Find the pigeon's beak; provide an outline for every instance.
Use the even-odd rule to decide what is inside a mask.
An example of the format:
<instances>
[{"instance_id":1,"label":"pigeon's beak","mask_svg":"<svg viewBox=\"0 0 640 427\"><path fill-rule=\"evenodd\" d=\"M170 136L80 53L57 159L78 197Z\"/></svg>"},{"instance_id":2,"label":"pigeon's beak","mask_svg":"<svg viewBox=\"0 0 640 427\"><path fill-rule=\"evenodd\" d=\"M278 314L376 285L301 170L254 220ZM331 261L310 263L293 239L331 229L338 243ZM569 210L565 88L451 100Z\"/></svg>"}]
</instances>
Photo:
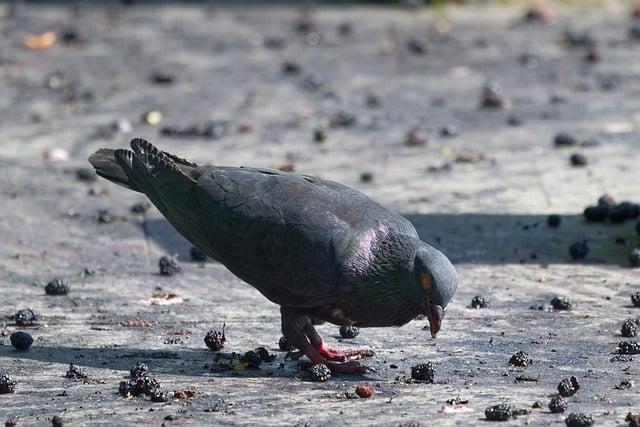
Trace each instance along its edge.
<instances>
[{"instance_id":1,"label":"pigeon's beak","mask_svg":"<svg viewBox=\"0 0 640 427\"><path fill-rule=\"evenodd\" d=\"M432 337L435 338L437 333L440 329L442 320L444 318L446 311L440 306L431 304L429 307L428 318L430 325L430 329Z\"/></svg>"}]
</instances>

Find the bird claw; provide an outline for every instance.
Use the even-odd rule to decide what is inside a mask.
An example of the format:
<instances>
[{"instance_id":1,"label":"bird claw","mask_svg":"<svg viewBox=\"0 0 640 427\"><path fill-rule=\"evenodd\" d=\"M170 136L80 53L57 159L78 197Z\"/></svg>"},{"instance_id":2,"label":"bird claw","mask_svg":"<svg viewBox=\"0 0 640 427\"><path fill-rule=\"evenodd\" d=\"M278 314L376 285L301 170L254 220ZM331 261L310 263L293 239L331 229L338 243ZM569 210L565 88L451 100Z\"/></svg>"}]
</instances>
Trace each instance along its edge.
<instances>
[{"instance_id":1,"label":"bird claw","mask_svg":"<svg viewBox=\"0 0 640 427\"><path fill-rule=\"evenodd\" d=\"M335 349L323 346L319 346L321 347L317 349L319 353L329 361L343 362L349 359L359 359L365 357L371 357L375 355L374 350L366 349L349 349L345 350Z\"/></svg>"}]
</instances>

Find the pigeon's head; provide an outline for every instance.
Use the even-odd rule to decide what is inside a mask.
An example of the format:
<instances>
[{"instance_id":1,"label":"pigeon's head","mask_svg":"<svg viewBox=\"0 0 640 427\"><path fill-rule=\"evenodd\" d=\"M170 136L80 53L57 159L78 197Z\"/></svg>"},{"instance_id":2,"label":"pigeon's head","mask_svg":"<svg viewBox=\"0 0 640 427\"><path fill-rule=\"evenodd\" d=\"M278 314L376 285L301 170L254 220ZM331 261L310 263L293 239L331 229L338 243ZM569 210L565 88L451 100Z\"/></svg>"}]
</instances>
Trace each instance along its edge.
<instances>
[{"instance_id":1,"label":"pigeon's head","mask_svg":"<svg viewBox=\"0 0 640 427\"><path fill-rule=\"evenodd\" d=\"M423 312L427 315L430 325L431 334L434 338L440 329L442 320L446 313L447 306L456 291L458 284L458 280L456 270L446 256L441 252L425 243L421 242L416 254L414 266L414 270L418 284L419 294L419 306Z\"/></svg>"}]
</instances>

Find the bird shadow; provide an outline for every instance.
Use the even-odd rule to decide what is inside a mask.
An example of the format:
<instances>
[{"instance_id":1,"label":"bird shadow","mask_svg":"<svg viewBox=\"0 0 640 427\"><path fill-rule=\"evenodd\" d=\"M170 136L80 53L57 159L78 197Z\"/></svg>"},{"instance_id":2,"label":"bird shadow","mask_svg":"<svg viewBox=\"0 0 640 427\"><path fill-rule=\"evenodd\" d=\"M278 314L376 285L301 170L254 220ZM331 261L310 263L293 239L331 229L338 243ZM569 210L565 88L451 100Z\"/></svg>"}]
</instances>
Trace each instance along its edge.
<instances>
[{"instance_id":1,"label":"bird shadow","mask_svg":"<svg viewBox=\"0 0 640 427\"><path fill-rule=\"evenodd\" d=\"M524 214L496 214L474 213L446 214L436 213L414 214L403 215L416 227L421 239L443 251L454 263L485 264L600 264L628 265L628 253L639 244L634 222L629 221L623 224L587 223L582 215L561 215L559 227L550 227L547 222L548 215ZM184 261L192 260L189 253L192 245L174 230L164 218L150 218L142 224L148 237L166 252L176 254ZM586 241L591 250L584 260L573 260L568 249L571 244Z\"/></svg>"},{"instance_id":2,"label":"bird shadow","mask_svg":"<svg viewBox=\"0 0 640 427\"><path fill-rule=\"evenodd\" d=\"M128 372L136 363L145 363L153 374L161 374L194 377L262 378L289 378L298 377L302 379L308 378L308 374L303 370L298 369L299 361L286 358L287 352L268 350L277 357L271 362L264 362L257 368L226 369L234 366L239 367L242 354L227 352L219 352L213 353L207 350L183 348L172 350L155 350L121 347L112 348L72 347L50 347L34 346L25 351L17 351L12 346L0 345L0 358L11 358L49 363L74 364L74 366L101 369L118 370ZM361 381L363 376L339 375L342 381ZM61 369L60 375L64 376L66 369ZM377 375L373 373L367 376Z\"/></svg>"},{"instance_id":3,"label":"bird shadow","mask_svg":"<svg viewBox=\"0 0 640 427\"><path fill-rule=\"evenodd\" d=\"M253 368L237 370L223 370L225 365L238 365L241 354L226 352L213 353L207 350L202 350L183 348L172 350L153 350L123 347L109 348L75 347L50 347L34 346L25 351L18 351L7 345L0 345L0 358L11 358L32 360L50 363L72 364L81 367L128 371L137 363L146 363L152 373L185 376L242 377L260 378L265 377L292 377L301 373L297 370L297 362L285 359L286 352L273 352L277 356L273 362L263 362L259 368Z\"/></svg>"}]
</instances>

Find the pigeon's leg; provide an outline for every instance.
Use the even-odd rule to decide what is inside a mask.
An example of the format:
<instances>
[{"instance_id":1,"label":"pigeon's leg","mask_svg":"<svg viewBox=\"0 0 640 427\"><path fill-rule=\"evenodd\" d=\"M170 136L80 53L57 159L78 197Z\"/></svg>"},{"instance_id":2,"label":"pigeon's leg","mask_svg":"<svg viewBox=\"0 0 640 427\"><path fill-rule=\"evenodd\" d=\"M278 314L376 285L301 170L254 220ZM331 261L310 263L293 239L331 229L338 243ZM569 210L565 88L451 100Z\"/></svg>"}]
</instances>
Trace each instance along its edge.
<instances>
[{"instance_id":1,"label":"pigeon's leg","mask_svg":"<svg viewBox=\"0 0 640 427\"><path fill-rule=\"evenodd\" d=\"M336 363L335 361L329 360L320 353L310 341L306 333L309 327L313 328L310 317L296 309L284 307L281 308L282 320L282 332L286 339L299 349L308 357L312 364L325 364L333 372L349 374L362 374L373 371L371 369L355 361L351 361L342 363ZM314 338L319 337L316 332Z\"/></svg>"},{"instance_id":2,"label":"pigeon's leg","mask_svg":"<svg viewBox=\"0 0 640 427\"><path fill-rule=\"evenodd\" d=\"M326 346L321 337L312 325L310 323L305 326L305 332L312 346L324 357L328 360L337 361L344 361L349 358L372 357L375 353L369 349L335 349Z\"/></svg>"}]
</instances>

